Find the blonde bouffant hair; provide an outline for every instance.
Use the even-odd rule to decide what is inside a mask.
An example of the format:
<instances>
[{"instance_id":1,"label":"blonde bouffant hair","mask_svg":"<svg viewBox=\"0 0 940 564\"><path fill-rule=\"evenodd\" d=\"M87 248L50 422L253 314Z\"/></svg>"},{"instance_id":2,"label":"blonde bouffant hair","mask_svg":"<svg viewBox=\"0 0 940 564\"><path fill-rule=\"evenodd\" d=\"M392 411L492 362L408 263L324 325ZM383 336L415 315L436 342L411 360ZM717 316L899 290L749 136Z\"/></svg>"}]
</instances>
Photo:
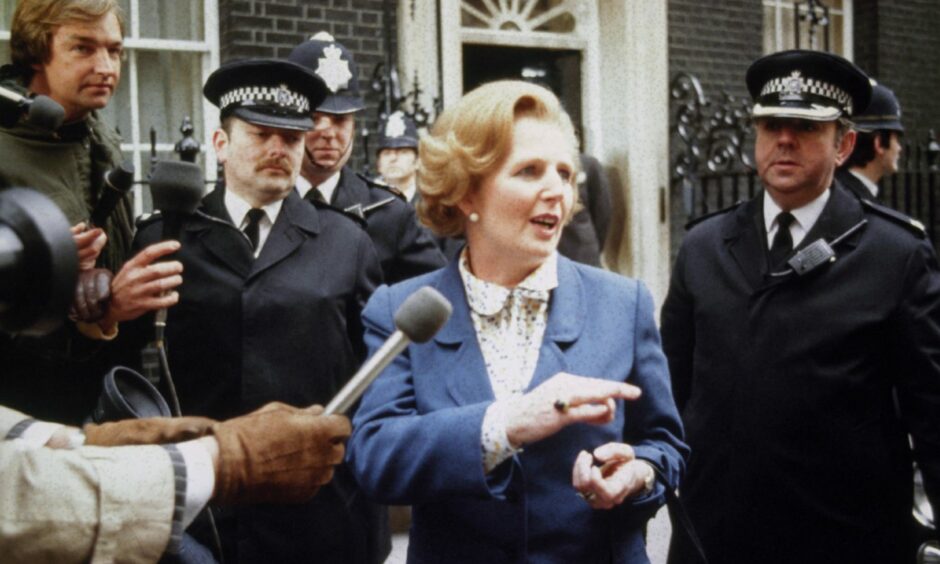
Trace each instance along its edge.
<instances>
[{"instance_id":1,"label":"blonde bouffant hair","mask_svg":"<svg viewBox=\"0 0 940 564\"><path fill-rule=\"evenodd\" d=\"M571 120L554 94L546 88L525 81L504 80L485 84L468 93L454 106L444 111L432 128L430 133L422 136L419 146L420 163L418 184L421 196L417 209L419 219L439 236L455 236L464 233L466 219L457 206L471 190L476 190L488 175L498 169L511 152L515 122L522 118L532 118L557 125L568 140L572 149L572 161L576 168L579 164L575 131ZM572 175L572 184L577 173L576 169Z\"/></svg>"}]
</instances>

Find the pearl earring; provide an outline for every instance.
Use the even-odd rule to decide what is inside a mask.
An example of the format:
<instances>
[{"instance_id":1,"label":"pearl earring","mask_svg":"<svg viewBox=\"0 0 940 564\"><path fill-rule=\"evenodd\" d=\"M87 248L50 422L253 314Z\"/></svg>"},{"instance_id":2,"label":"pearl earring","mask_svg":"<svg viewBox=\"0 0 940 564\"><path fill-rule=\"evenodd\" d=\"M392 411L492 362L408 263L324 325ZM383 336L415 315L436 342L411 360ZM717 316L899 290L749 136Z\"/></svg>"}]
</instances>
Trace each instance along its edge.
<instances>
[{"instance_id":1,"label":"pearl earring","mask_svg":"<svg viewBox=\"0 0 940 564\"><path fill-rule=\"evenodd\" d=\"M476 212L471 212L468 217L469 221L473 223L475 223L479 222L480 218L479 214Z\"/></svg>"}]
</instances>

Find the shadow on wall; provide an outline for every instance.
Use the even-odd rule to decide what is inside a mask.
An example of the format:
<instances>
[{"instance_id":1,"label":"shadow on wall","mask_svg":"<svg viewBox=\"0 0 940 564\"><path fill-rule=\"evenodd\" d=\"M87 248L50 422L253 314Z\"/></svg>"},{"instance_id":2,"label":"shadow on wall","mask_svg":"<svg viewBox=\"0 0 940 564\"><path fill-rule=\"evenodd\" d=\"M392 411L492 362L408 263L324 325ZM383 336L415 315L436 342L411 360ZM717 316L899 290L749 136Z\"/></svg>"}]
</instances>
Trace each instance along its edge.
<instances>
[{"instance_id":1,"label":"shadow on wall","mask_svg":"<svg viewBox=\"0 0 940 564\"><path fill-rule=\"evenodd\" d=\"M619 170L626 170L627 158L625 154L609 156L602 161L605 163L604 170L609 182L612 211L609 230L602 254L604 267L612 271L632 277L632 260L629 254L630 244L630 234L626 204L628 187L624 178L621 177ZM612 162L624 162L622 169L608 165Z\"/></svg>"}]
</instances>

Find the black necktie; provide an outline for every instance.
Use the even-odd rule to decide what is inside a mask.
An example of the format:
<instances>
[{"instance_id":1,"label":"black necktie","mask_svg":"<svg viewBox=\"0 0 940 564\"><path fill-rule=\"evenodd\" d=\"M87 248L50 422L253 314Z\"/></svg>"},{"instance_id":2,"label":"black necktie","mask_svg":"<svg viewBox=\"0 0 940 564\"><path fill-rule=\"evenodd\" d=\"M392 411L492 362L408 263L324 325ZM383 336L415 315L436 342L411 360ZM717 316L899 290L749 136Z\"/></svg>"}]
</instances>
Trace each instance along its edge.
<instances>
[{"instance_id":1,"label":"black necktie","mask_svg":"<svg viewBox=\"0 0 940 564\"><path fill-rule=\"evenodd\" d=\"M770 261L771 269L777 269L782 267L793 251L793 242L791 233L789 228L795 219L793 215L788 212L781 212L777 217L777 231L774 237L770 250Z\"/></svg>"},{"instance_id":2,"label":"black necktie","mask_svg":"<svg viewBox=\"0 0 940 564\"><path fill-rule=\"evenodd\" d=\"M243 231L248 238L253 249L257 249L259 241L260 230L259 225L260 221L265 215L264 210L259 208L253 208L247 212L248 223Z\"/></svg>"},{"instance_id":3,"label":"black necktie","mask_svg":"<svg viewBox=\"0 0 940 564\"><path fill-rule=\"evenodd\" d=\"M304 199L311 202L315 201L325 203L327 203L323 195L317 187L312 186L308 191L304 197Z\"/></svg>"}]
</instances>

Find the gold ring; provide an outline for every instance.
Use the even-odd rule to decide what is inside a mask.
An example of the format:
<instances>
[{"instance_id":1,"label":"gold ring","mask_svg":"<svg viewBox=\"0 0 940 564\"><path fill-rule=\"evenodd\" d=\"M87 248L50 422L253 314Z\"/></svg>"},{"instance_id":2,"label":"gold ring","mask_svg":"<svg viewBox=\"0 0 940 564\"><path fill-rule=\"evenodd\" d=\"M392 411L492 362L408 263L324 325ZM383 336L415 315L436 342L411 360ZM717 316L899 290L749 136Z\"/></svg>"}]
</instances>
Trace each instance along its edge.
<instances>
[{"instance_id":1,"label":"gold ring","mask_svg":"<svg viewBox=\"0 0 940 564\"><path fill-rule=\"evenodd\" d=\"M578 492L577 495L583 499L588 502L593 501L596 497L596 493L594 492L589 492L585 493L581 492Z\"/></svg>"},{"instance_id":2,"label":"gold ring","mask_svg":"<svg viewBox=\"0 0 940 564\"><path fill-rule=\"evenodd\" d=\"M570 407L569 403L567 401L560 399L556 399L553 404L554 409L559 412L563 414L567 413Z\"/></svg>"}]
</instances>

